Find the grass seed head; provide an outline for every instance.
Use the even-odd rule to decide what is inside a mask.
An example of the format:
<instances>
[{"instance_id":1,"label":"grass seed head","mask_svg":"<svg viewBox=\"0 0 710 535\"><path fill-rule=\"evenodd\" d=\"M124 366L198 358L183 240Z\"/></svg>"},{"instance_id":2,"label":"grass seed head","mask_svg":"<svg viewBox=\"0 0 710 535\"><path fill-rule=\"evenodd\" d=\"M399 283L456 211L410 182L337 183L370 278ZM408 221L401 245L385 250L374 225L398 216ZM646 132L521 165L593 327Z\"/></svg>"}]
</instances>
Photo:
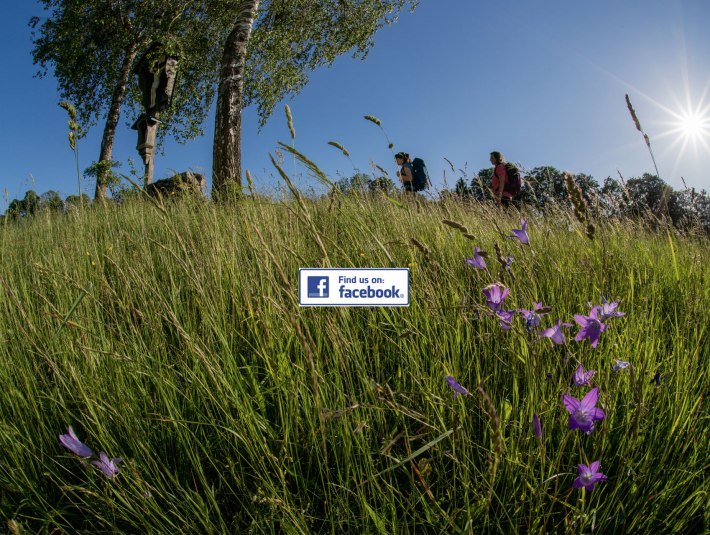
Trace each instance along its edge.
<instances>
[{"instance_id":1,"label":"grass seed head","mask_svg":"<svg viewBox=\"0 0 710 535\"><path fill-rule=\"evenodd\" d=\"M442 219L442 223L448 226L456 229L466 234L468 231L467 227L455 221L447 219Z\"/></svg>"},{"instance_id":2,"label":"grass seed head","mask_svg":"<svg viewBox=\"0 0 710 535\"><path fill-rule=\"evenodd\" d=\"M77 117L77 114L76 109L70 102L66 101L61 101L58 105L62 108L66 110L69 115L69 116L72 121L76 121Z\"/></svg>"},{"instance_id":3,"label":"grass seed head","mask_svg":"<svg viewBox=\"0 0 710 535\"><path fill-rule=\"evenodd\" d=\"M287 119L288 127L290 132L291 140L295 140L296 135L292 114L289 105L285 105L285 114Z\"/></svg>"},{"instance_id":4,"label":"grass seed head","mask_svg":"<svg viewBox=\"0 0 710 535\"><path fill-rule=\"evenodd\" d=\"M428 259L430 254L430 251L428 247L424 244L415 238L411 238L410 242L413 245L423 253L424 257Z\"/></svg>"},{"instance_id":5,"label":"grass seed head","mask_svg":"<svg viewBox=\"0 0 710 535\"><path fill-rule=\"evenodd\" d=\"M328 141L328 145L332 146L340 150L347 157L351 156L350 155L349 151L346 150L343 145L337 142L333 141Z\"/></svg>"},{"instance_id":6,"label":"grass seed head","mask_svg":"<svg viewBox=\"0 0 710 535\"><path fill-rule=\"evenodd\" d=\"M643 133L643 131L638 118L634 109L632 105L628 94L626 94L625 97L628 109L636 127L639 132Z\"/></svg>"}]
</instances>

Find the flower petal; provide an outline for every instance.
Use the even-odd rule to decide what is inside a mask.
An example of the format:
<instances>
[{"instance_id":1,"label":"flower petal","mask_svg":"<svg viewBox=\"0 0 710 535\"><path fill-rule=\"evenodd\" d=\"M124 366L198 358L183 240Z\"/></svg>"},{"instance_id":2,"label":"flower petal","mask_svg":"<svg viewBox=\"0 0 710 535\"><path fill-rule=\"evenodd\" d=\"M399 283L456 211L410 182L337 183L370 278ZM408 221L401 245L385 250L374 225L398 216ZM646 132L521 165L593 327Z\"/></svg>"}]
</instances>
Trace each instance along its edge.
<instances>
[{"instance_id":1,"label":"flower petal","mask_svg":"<svg viewBox=\"0 0 710 535\"><path fill-rule=\"evenodd\" d=\"M574 413L579 409L580 405L580 401L576 398L572 396L566 394L562 396L563 403L566 409L570 413Z\"/></svg>"},{"instance_id":2,"label":"flower petal","mask_svg":"<svg viewBox=\"0 0 710 535\"><path fill-rule=\"evenodd\" d=\"M589 321L589 318L586 316L575 314L574 319L581 327L585 327Z\"/></svg>"},{"instance_id":3,"label":"flower petal","mask_svg":"<svg viewBox=\"0 0 710 535\"><path fill-rule=\"evenodd\" d=\"M93 455L93 451L85 444L79 440L71 426L68 426L68 434L59 435L59 441L61 445L79 457L88 458Z\"/></svg>"},{"instance_id":4,"label":"flower petal","mask_svg":"<svg viewBox=\"0 0 710 535\"><path fill-rule=\"evenodd\" d=\"M581 405L583 409L588 411L595 407L597 403L598 399L598 387L595 387L587 393L581 401Z\"/></svg>"},{"instance_id":5,"label":"flower petal","mask_svg":"<svg viewBox=\"0 0 710 535\"><path fill-rule=\"evenodd\" d=\"M604 474L600 473L597 473L592 476L591 480L593 484L596 483L603 481L605 481L609 478Z\"/></svg>"}]
</instances>

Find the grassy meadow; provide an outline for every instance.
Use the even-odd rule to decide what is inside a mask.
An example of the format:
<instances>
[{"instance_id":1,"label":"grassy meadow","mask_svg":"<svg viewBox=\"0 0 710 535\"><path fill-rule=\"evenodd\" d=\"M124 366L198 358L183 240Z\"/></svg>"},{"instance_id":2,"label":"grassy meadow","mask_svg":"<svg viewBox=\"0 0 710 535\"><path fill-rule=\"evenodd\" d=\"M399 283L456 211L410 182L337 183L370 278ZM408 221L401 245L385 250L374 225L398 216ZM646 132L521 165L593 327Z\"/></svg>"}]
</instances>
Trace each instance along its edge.
<instances>
[{"instance_id":1,"label":"grassy meadow","mask_svg":"<svg viewBox=\"0 0 710 535\"><path fill-rule=\"evenodd\" d=\"M649 231L633 222L597 221L593 241L571 213L526 211L530 245L504 237L520 224L520 214L481 204L344 197L338 199L244 200L232 206L187 200L160 208L146 201L55 216L45 215L0 229L0 516L8 533L506 533L702 533L708 527L708 412L710 257L707 238L664 230ZM327 267L411 267L411 306L407 308L298 308L298 268ZM518 315L507 332L489 312L482 289L496 280L511 288L505 307L531 309L536 300L552 307L538 331L588 311L604 297L615 300L626 315L609 319L597 348L573 340L579 326L564 329L566 346L529 332ZM591 387L570 384L577 363L597 371L592 380L606 416L591 434L569 429L562 394L582 397ZM124 459L113 479L58 444L69 424L90 448ZM572 488L578 466L598 460L607 479L591 491ZM465 264L475 245L489 253L486 271ZM451 375L471 393L455 397L444 379ZM507 273L498 264L493 243L514 260ZM538 441L530 424L535 413L540 415L543 436ZM631 362L631 367L614 372L615 359ZM466 234L441 220L466 226Z\"/></svg>"}]
</instances>

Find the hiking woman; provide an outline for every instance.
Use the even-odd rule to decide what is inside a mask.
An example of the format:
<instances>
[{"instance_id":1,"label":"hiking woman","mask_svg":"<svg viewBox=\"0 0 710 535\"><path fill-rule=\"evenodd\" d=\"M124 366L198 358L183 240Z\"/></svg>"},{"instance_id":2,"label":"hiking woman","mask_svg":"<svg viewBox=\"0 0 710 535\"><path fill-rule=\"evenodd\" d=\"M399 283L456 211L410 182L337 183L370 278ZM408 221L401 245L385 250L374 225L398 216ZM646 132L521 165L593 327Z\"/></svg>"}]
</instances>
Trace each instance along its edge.
<instances>
[{"instance_id":1,"label":"hiking woman","mask_svg":"<svg viewBox=\"0 0 710 535\"><path fill-rule=\"evenodd\" d=\"M400 166L400 170L397 171L397 175L402 183L405 191L414 192L412 166L409 155L403 152L400 152L395 155L395 160L398 166Z\"/></svg>"},{"instance_id":2,"label":"hiking woman","mask_svg":"<svg viewBox=\"0 0 710 535\"><path fill-rule=\"evenodd\" d=\"M496 201L506 207L509 205L512 199L512 194L509 192L504 190L506 182L508 181L508 175L505 163L505 159L503 155L497 151L490 152L490 161L494 166L491 185L494 197Z\"/></svg>"}]
</instances>

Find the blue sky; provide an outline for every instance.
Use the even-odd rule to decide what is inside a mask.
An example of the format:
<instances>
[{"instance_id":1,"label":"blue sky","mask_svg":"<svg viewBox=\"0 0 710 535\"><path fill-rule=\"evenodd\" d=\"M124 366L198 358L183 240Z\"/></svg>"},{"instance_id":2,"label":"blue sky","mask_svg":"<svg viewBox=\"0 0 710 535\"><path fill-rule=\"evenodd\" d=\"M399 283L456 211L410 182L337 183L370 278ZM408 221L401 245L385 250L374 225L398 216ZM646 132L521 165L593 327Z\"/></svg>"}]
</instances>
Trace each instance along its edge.
<instances>
[{"instance_id":1,"label":"blue sky","mask_svg":"<svg viewBox=\"0 0 710 535\"><path fill-rule=\"evenodd\" d=\"M617 177L617 169L627 178L654 170L648 152L627 111L623 95L628 92L644 128L649 134L662 178L679 190L682 176L690 187L710 189L710 31L710 0L653 0L577 2L554 0L487 2L468 0L422 0L419 8L377 34L374 48L364 62L341 56L332 67L316 71L302 93L286 101L292 109L297 133L296 146L334 177L352 175L355 168L368 173L371 159L394 174L396 168L381 131L362 117L367 114L378 116L396 148L426 160L434 186L442 187L444 170L449 187L456 181L444 158L473 172L488 165L488 153L495 149L527 168L549 164L566 171L590 173L601 183L607 175ZM65 195L76 193L76 171L66 138L66 114L59 106L55 79L35 79L28 19L42 12L38 3L22 0L5 7L0 26L2 127L0 131L0 189L7 189L12 199L32 187L39 193L53 189ZM266 191L279 185L267 157L279 141L290 141L282 104L261 131L253 109L244 114L244 168L251 170L259 187ZM171 175L171 171L193 169L210 175L213 121L205 123L205 136L183 145L168 140L156 161L156 179ZM114 158L126 164L129 157L137 160L135 132L127 127L136 118L123 115L117 134ZM678 129L678 115L689 109L705 112L705 133L687 138ZM79 144L82 170L98 157L102 126L99 122ZM342 143L352 154L352 162L326 143L332 140ZM316 183L303 174L297 180L303 188ZM93 184L86 180L83 190L93 193ZM294 169L288 157L286 170Z\"/></svg>"}]
</instances>

